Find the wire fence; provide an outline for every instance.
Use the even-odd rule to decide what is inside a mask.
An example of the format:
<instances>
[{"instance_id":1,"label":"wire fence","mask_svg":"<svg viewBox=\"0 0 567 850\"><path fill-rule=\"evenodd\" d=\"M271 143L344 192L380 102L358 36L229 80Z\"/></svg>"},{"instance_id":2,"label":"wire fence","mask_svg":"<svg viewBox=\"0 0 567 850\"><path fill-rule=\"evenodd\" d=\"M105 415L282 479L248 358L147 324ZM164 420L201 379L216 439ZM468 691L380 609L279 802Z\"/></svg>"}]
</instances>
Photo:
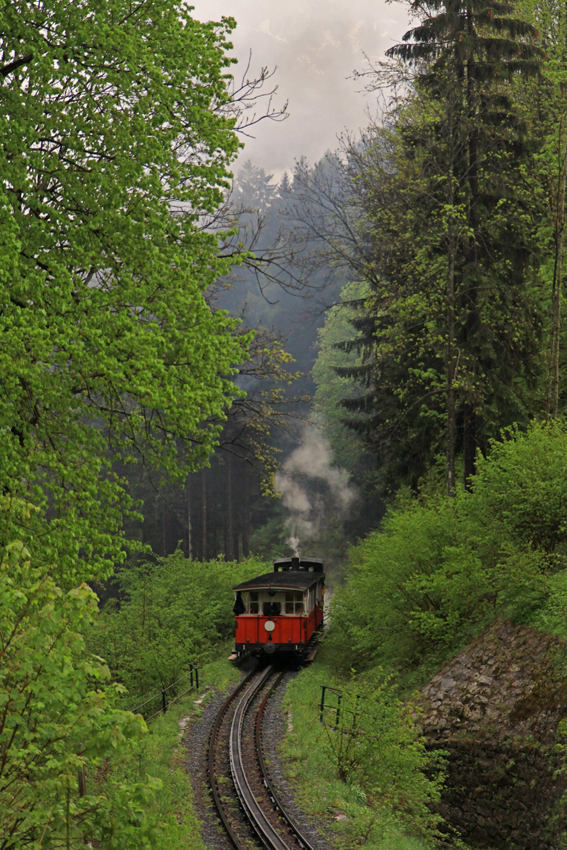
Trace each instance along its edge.
<instances>
[{"instance_id":1,"label":"wire fence","mask_svg":"<svg viewBox=\"0 0 567 850\"><path fill-rule=\"evenodd\" d=\"M342 691L334 687L326 685L321 685L321 698L318 705L320 722L325 725L339 726L341 717L347 714L355 721L358 717L368 718L372 721L382 722L391 704L387 699L380 704L372 701L360 694L348 694L344 695ZM366 705L370 702L375 705L375 710L381 712L377 714L367 710ZM336 704L329 703L330 693L336 697ZM334 721L332 722L326 719L329 713L334 715Z\"/></svg>"},{"instance_id":2,"label":"wire fence","mask_svg":"<svg viewBox=\"0 0 567 850\"><path fill-rule=\"evenodd\" d=\"M143 702L134 708L126 709L136 713L156 700L161 698L161 705L159 709L145 719L149 721L161 714L165 714L168 707L172 705L193 690L198 690L200 685L199 680L199 669L196 665L191 663L189 672L171 684L155 693ZM182 693L177 693L171 698L167 699L167 693L173 688L189 678L189 687L185 689Z\"/></svg>"}]
</instances>

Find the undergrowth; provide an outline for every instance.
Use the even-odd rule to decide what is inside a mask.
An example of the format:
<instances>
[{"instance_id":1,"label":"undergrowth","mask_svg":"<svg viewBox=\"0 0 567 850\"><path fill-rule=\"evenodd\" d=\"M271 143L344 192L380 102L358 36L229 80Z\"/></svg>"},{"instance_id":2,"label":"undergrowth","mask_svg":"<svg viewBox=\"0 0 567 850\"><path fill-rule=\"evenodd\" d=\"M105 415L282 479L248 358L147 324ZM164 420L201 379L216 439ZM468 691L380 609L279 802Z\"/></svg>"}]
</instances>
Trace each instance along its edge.
<instances>
[{"instance_id":1,"label":"undergrowth","mask_svg":"<svg viewBox=\"0 0 567 850\"><path fill-rule=\"evenodd\" d=\"M423 833L435 834L435 820L414 818L413 826L381 796L375 787L369 792L368 782L358 776L345 781L339 779L334 759L328 745L328 733L319 720L319 708L322 684L337 683L329 649L323 646L314 665L301 671L288 686L283 704L289 730L281 746L281 756L286 776L295 788L298 803L312 818L328 827L333 845L338 850L351 850L356 847L364 847L368 850L432 850L435 841ZM348 679L343 680L344 687L351 685ZM409 777L410 784L415 781L415 777Z\"/></svg>"},{"instance_id":2,"label":"undergrowth","mask_svg":"<svg viewBox=\"0 0 567 850\"><path fill-rule=\"evenodd\" d=\"M224 691L239 678L240 672L225 659L229 652L228 643L219 654L222 659L203 666L201 673L200 692L194 691L177 703L168 707L167 713L156 718L148 724L148 734L126 759L111 761L107 766L105 782L114 786L127 782L138 781L149 776L159 780L160 787L154 794L148 808L149 819L159 825L159 846L168 850L207 850L200 835L199 822L193 806L193 789L186 763L190 756L181 742L180 720L187 716L191 722L197 719L207 698L208 692ZM203 704L199 705L194 702L204 696Z\"/></svg>"}]
</instances>

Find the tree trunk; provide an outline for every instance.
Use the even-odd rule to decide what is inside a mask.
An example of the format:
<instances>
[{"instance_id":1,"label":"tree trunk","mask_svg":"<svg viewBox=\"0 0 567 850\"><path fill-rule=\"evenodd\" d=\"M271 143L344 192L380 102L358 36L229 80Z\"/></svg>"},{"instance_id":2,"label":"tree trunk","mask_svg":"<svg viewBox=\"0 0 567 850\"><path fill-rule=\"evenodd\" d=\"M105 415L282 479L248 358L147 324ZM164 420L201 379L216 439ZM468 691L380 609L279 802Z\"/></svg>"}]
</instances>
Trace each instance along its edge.
<instances>
[{"instance_id":1,"label":"tree trunk","mask_svg":"<svg viewBox=\"0 0 567 850\"><path fill-rule=\"evenodd\" d=\"M186 482L187 517L187 557L192 560L193 554L192 526L191 507L191 494L190 477L188 474Z\"/></svg>"},{"instance_id":2,"label":"tree trunk","mask_svg":"<svg viewBox=\"0 0 567 850\"><path fill-rule=\"evenodd\" d=\"M455 282L454 278L455 268L455 254L452 234L450 234L451 246L450 244L447 280L447 411L446 436L446 490L449 497L454 498L456 494L455 469L456 430L456 393L454 383L456 375L455 348Z\"/></svg>"},{"instance_id":3,"label":"tree trunk","mask_svg":"<svg viewBox=\"0 0 567 850\"><path fill-rule=\"evenodd\" d=\"M565 223L565 201L567 166L566 118L562 116L560 125L559 140L559 167L557 191L557 200L555 206L555 256L552 295L550 346L547 397L547 415L557 419L559 408L559 396L560 370L559 366L561 323L562 267L564 247Z\"/></svg>"},{"instance_id":4,"label":"tree trunk","mask_svg":"<svg viewBox=\"0 0 567 850\"><path fill-rule=\"evenodd\" d=\"M226 491L227 509L227 544L226 557L228 561L234 561L234 520L233 505L232 482L232 458L229 453L227 463L227 487Z\"/></svg>"},{"instance_id":5,"label":"tree trunk","mask_svg":"<svg viewBox=\"0 0 567 850\"><path fill-rule=\"evenodd\" d=\"M480 320L478 312L478 298L479 260L478 255L479 233L478 208L479 200L479 142L476 115L477 101L476 78L476 63L473 56L467 61L467 109L470 125L468 149L468 182L470 198L468 208L468 219L470 235L468 242L467 261L470 273L467 288L468 313L465 324L465 335L467 350L470 359L475 365L478 361L478 351L475 351L475 337L478 331ZM477 431L478 423L473 403L469 400L465 405L464 412L463 452L464 456L464 488L470 491L476 468ZM475 37L474 20L472 5L467 8L468 33L472 42Z\"/></svg>"},{"instance_id":6,"label":"tree trunk","mask_svg":"<svg viewBox=\"0 0 567 850\"><path fill-rule=\"evenodd\" d=\"M463 437L464 447L464 479L465 489L472 490L472 478L475 474L476 468L477 430L476 414L472 404L467 403L464 409L464 433Z\"/></svg>"},{"instance_id":7,"label":"tree trunk","mask_svg":"<svg viewBox=\"0 0 567 850\"><path fill-rule=\"evenodd\" d=\"M447 497L454 498L456 494L455 465L456 439L456 396L455 383L457 364L455 358L455 262L457 245L455 221L451 218L448 223L447 242L448 253L446 299L447 348L446 401L446 489ZM447 103L448 137L450 141L449 180L447 203L451 216L455 201L455 180L458 179L455 170L455 149L456 145L454 121L454 104L450 98Z\"/></svg>"},{"instance_id":8,"label":"tree trunk","mask_svg":"<svg viewBox=\"0 0 567 850\"><path fill-rule=\"evenodd\" d=\"M206 561L208 556L207 537L207 495L206 484L205 469L202 469L201 473L202 487L202 560Z\"/></svg>"},{"instance_id":9,"label":"tree trunk","mask_svg":"<svg viewBox=\"0 0 567 850\"><path fill-rule=\"evenodd\" d=\"M241 503L242 507L242 554L245 559L250 555L250 547L249 543L250 539L250 477L246 465L241 476L242 488L242 499Z\"/></svg>"}]
</instances>

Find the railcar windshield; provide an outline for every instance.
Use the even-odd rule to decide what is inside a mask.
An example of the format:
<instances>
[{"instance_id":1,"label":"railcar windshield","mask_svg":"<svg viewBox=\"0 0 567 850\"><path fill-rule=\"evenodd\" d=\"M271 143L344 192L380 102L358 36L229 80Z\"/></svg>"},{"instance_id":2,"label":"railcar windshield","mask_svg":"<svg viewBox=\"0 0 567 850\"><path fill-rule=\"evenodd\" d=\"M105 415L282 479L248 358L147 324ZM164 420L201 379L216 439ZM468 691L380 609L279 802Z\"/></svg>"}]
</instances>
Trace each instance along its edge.
<instances>
[{"instance_id":1,"label":"railcar windshield","mask_svg":"<svg viewBox=\"0 0 567 850\"><path fill-rule=\"evenodd\" d=\"M303 593L299 592L286 592L285 597L285 614L302 614L304 611Z\"/></svg>"}]
</instances>

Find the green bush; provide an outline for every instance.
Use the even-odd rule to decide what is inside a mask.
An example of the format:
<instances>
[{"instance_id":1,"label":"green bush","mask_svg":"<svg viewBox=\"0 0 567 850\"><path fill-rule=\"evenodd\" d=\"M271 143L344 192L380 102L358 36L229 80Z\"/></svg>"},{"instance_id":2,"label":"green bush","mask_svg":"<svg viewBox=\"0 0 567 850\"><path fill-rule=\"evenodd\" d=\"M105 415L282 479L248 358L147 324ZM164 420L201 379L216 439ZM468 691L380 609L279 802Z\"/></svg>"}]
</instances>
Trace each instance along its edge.
<instances>
[{"instance_id":1,"label":"green bush","mask_svg":"<svg viewBox=\"0 0 567 850\"><path fill-rule=\"evenodd\" d=\"M543 553L549 558L549 567L565 568L565 544L567 540L567 428L561 421L549 424L533 423L525 434L516 429L506 432L503 442L492 441L490 455L486 459L479 456L472 493L465 496L466 512L476 527L477 536L489 533L492 538L523 546L527 549Z\"/></svg>"},{"instance_id":2,"label":"green bush","mask_svg":"<svg viewBox=\"0 0 567 850\"><path fill-rule=\"evenodd\" d=\"M532 621L545 606L551 589L550 577L565 570L565 544L567 536L567 432L563 424L544 425L535 423L524 435L516 431L508 434L503 442L493 444L489 458L480 460L471 493L461 493L456 500L433 496L407 502L387 515L379 532L374 533L351 551L348 578L345 587L337 591L332 605L333 641L339 665L364 669L380 663L398 670L421 666L427 658L435 664L498 615L521 621Z\"/></svg>"},{"instance_id":3,"label":"green bush","mask_svg":"<svg viewBox=\"0 0 567 850\"><path fill-rule=\"evenodd\" d=\"M230 639L234 632L233 597L232 586L269 570L269 566L254 558L238 563L228 563L223 560L200 562L188 559L178 552L153 564L147 563L126 570L119 576L125 599L119 606L115 601L107 605L88 635L89 647L107 660L115 678L125 685L129 693L129 708L142 701L144 697L169 686L188 672L189 663L200 663L211 658L214 648ZM152 710L160 708L157 701Z\"/></svg>"},{"instance_id":4,"label":"green bush","mask_svg":"<svg viewBox=\"0 0 567 850\"><path fill-rule=\"evenodd\" d=\"M287 714L288 732L282 745L287 774L303 807L321 822L322 818L331 818L335 825L333 846L350 848L363 845L370 850L425 850L436 831L440 819L430 811L429 804L438 798L442 777L422 745L408 711L397 699L393 688L382 678L366 679L334 676L332 652L324 645L314 666L304 669L287 687L284 705ZM337 705L337 691L342 694L339 720L332 709L324 711L326 725L318 721L322 684L335 686L335 693L327 691L326 704Z\"/></svg>"},{"instance_id":5,"label":"green bush","mask_svg":"<svg viewBox=\"0 0 567 850\"><path fill-rule=\"evenodd\" d=\"M427 753L413 721L411 704L404 704L397 698L396 690L383 675L380 668L375 668L371 681L352 676L350 680L334 680L335 687L328 691L326 702L330 707L323 710L327 752L339 778L350 785L358 784L368 798L387 810L403 815L407 824L416 828L435 829L440 819L430 811L429 804L438 800L443 778L439 772L434 770L434 757Z\"/></svg>"},{"instance_id":6,"label":"green bush","mask_svg":"<svg viewBox=\"0 0 567 850\"><path fill-rule=\"evenodd\" d=\"M417 609L425 611L428 603L411 592L409 584L422 577L433 574L437 569L444 550L454 539L452 525L446 514L452 507L443 505L427 506L416 505L396 513L390 512L383 522L381 531L373 533L350 551L347 585L336 590L332 602L332 642L338 659L347 670L352 666L363 669L384 661L391 661L399 656L405 659L413 659L421 653L421 635L412 622Z\"/></svg>"}]
</instances>

